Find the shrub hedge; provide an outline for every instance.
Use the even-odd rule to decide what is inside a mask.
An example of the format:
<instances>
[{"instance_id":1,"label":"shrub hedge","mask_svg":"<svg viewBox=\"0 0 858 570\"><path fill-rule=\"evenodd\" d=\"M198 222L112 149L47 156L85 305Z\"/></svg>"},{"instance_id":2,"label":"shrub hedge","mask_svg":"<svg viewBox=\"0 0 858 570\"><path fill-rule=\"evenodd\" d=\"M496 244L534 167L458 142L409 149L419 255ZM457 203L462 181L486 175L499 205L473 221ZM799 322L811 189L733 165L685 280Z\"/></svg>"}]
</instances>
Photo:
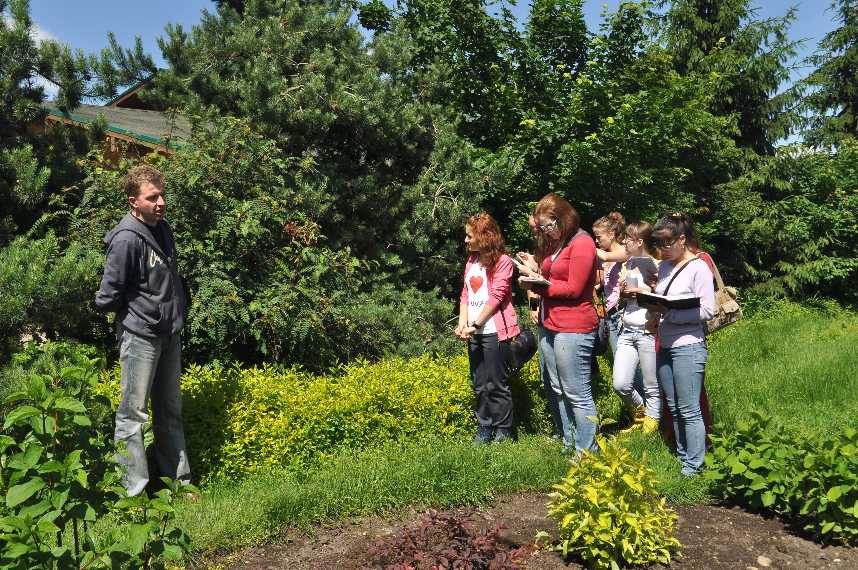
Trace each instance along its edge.
<instances>
[{"instance_id":1,"label":"shrub hedge","mask_svg":"<svg viewBox=\"0 0 858 570\"><path fill-rule=\"evenodd\" d=\"M820 435L787 429L762 412L752 410L750 420L738 422L734 431L720 436L712 436L713 450L706 458L706 478L713 482L712 490L721 498L738 502L755 511L779 516L823 542L858 544L858 430L847 428L841 433Z\"/></svg>"},{"instance_id":2,"label":"shrub hedge","mask_svg":"<svg viewBox=\"0 0 858 570\"><path fill-rule=\"evenodd\" d=\"M417 440L430 436L456 437L472 435L475 425L467 356L461 354L453 357L439 358L423 356L407 360L395 358L372 363L358 362L342 366L329 375L315 376L299 368L279 368L268 365L252 367L213 365L191 365L185 371L182 382L185 428L192 462L197 476L238 479L251 473L282 467L300 469L343 448L364 449L383 442ZM511 381L519 430L550 433L550 421L539 378L537 359L533 358ZM119 368L115 368L104 375L102 389L118 402Z\"/></svg>"}]
</instances>

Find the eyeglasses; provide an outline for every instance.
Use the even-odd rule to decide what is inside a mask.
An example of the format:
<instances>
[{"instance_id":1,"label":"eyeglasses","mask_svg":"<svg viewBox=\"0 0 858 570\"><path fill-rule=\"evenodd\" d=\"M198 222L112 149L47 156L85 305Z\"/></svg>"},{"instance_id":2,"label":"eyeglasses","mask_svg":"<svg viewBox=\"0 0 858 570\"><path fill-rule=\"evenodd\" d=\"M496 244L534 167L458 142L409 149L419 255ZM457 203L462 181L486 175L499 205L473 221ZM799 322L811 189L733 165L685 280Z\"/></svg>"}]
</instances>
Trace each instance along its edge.
<instances>
[{"instance_id":1,"label":"eyeglasses","mask_svg":"<svg viewBox=\"0 0 858 570\"><path fill-rule=\"evenodd\" d=\"M543 225L538 225L537 227L541 232L546 233L554 230L557 226L557 220L553 220L553 221Z\"/></svg>"},{"instance_id":2,"label":"eyeglasses","mask_svg":"<svg viewBox=\"0 0 858 570\"><path fill-rule=\"evenodd\" d=\"M639 241L640 238L629 236L628 235L623 239L623 243L630 242L634 242Z\"/></svg>"}]
</instances>

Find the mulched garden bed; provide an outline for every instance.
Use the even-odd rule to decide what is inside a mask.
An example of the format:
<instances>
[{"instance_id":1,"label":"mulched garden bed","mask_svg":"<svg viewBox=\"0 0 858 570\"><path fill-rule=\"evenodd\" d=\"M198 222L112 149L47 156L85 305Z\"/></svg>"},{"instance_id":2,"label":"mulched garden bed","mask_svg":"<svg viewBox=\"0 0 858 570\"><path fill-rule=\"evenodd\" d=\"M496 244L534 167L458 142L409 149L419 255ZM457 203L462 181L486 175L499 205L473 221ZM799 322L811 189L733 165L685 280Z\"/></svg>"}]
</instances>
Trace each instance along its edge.
<instances>
[{"instance_id":1,"label":"mulched garden bed","mask_svg":"<svg viewBox=\"0 0 858 570\"><path fill-rule=\"evenodd\" d=\"M702 570L734 569L791 568L799 569L824 568L858 569L858 548L824 547L794 534L781 522L745 512L741 509L712 506L677 507L679 518L677 535L683 546L682 555L676 558L670 568ZM394 518L368 517L330 526L318 526L310 534L289 528L276 537L273 544L247 549L220 563L227 568L237 570L322 569L344 569L374 568L368 550L381 537L390 537L419 520L421 512L409 510ZM553 533L552 521L546 518L546 494L522 493L502 496L492 505L476 509L451 509L440 514L472 517L475 528L492 528L501 523L507 528L500 533L500 539L514 547L532 544L535 535L540 529ZM526 559L526 568L533 570L570 569L581 568L577 563L564 561L558 552L536 551Z\"/></svg>"}]
</instances>

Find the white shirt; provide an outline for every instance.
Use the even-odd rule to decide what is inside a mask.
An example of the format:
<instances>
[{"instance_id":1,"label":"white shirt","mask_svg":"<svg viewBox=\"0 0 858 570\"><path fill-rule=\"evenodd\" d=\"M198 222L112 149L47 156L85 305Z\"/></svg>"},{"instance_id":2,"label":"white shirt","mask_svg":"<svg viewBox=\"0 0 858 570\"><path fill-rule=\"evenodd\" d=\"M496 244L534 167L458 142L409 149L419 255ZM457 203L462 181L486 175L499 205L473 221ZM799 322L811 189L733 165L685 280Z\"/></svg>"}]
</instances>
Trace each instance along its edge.
<instances>
[{"instance_id":1,"label":"white shirt","mask_svg":"<svg viewBox=\"0 0 858 570\"><path fill-rule=\"evenodd\" d=\"M477 321L485 306L489 299L488 280L485 268L478 262L474 262L465 277L465 281L468 292L468 322ZM498 332L494 320L494 315L492 315L484 325L476 329L475 334L492 334Z\"/></svg>"}]
</instances>

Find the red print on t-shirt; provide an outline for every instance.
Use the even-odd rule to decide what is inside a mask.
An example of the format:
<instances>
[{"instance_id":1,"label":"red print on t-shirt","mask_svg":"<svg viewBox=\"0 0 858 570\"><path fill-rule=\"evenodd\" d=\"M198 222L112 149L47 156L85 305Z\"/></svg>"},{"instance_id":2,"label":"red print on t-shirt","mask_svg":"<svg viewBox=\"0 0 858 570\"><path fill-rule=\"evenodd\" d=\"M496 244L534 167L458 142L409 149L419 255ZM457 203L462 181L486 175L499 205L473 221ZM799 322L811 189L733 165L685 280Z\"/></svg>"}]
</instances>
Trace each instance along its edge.
<instances>
[{"instance_id":1,"label":"red print on t-shirt","mask_svg":"<svg viewBox=\"0 0 858 570\"><path fill-rule=\"evenodd\" d=\"M471 290L474 292L478 291L482 286L484 281L482 276L472 276L469 281L470 281Z\"/></svg>"}]
</instances>

